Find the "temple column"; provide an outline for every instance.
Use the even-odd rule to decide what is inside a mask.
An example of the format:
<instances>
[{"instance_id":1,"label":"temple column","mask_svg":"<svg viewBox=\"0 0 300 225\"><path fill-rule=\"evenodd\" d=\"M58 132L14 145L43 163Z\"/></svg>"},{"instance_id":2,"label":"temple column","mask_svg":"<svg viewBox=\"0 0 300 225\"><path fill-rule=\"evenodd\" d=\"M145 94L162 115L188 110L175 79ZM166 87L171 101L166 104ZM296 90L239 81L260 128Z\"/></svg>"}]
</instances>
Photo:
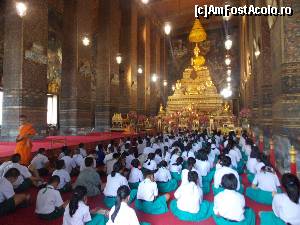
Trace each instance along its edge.
<instances>
[{"instance_id":1,"label":"temple column","mask_svg":"<svg viewBox=\"0 0 300 225\"><path fill-rule=\"evenodd\" d=\"M159 79L155 82L152 81L152 77L154 73L155 74L159 77L159 75L157 69L157 65L156 61L157 59L157 55L156 50L157 52L156 35L156 31L154 27L152 27L151 30L151 36L150 34L151 40L151 45L150 43L151 48L150 65L150 80L151 78L150 85L150 115L152 116L155 114L156 102L158 82L161 80Z\"/></svg>"},{"instance_id":2,"label":"temple column","mask_svg":"<svg viewBox=\"0 0 300 225\"><path fill-rule=\"evenodd\" d=\"M62 62L62 78L61 85L60 108L60 128L62 133L76 133L79 129L88 130L91 128L91 82L92 70L91 47L83 45L82 40L86 35L91 41L91 28L92 20L90 16L92 8L90 3L83 0L71 1L65 0L64 3L63 28L63 38L62 53L63 57Z\"/></svg>"},{"instance_id":3,"label":"temple column","mask_svg":"<svg viewBox=\"0 0 300 225\"><path fill-rule=\"evenodd\" d=\"M145 114L148 115L150 114L150 95L151 75L151 42L152 44L151 35L151 23L149 19L150 18L145 18L145 28L144 32L145 46L145 66L144 70L145 82Z\"/></svg>"},{"instance_id":4,"label":"temple column","mask_svg":"<svg viewBox=\"0 0 300 225\"><path fill-rule=\"evenodd\" d=\"M46 129L47 123L47 58L48 36L48 5L47 1L31 0L26 1L28 9L26 15L22 18L18 16L16 11L15 2L7 0L5 7L5 21L3 75L4 98L3 103L3 123L1 133L2 138L14 138L18 133L19 121L19 117L22 113L27 116L29 121L32 123L39 133Z\"/></svg>"}]
</instances>

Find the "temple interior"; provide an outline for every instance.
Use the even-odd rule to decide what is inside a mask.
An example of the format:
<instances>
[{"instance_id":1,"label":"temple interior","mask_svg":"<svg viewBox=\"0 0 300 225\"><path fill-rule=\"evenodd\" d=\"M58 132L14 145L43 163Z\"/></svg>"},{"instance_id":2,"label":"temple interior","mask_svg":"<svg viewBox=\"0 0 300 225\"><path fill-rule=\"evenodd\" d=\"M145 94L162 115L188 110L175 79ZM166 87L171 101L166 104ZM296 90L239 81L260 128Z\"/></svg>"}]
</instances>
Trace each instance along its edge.
<instances>
[{"instance_id":1,"label":"temple interior","mask_svg":"<svg viewBox=\"0 0 300 225\"><path fill-rule=\"evenodd\" d=\"M4 164L15 152L24 118L34 127L34 135L30 135L31 153L45 147L51 157L57 156L62 145L72 148L83 141L88 148L93 149L101 142L106 147L111 140L190 132L205 132L213 136L217 130L228 136L233 130L239 139L244 131L272 162L277 172L282 174L291 170L300 171L300 0L238 0L42 0L1 0L0 8L0 162ZM289 7L294 11L292 16L211 15L207 18L194 16L196 5L203 6L223 7L228 4L234 7ZM155 220L139 214L139 221L145 219L155 225L169 225L167 218ZM10 221L11 216L5 218L3 225L17 225L22 223L16 219ZM39 220L30 224L62 224L49 222L44 223ZM174 225L188 223L175 221ZM202 224L215 224L211 221Z\"/></svg>"}]
</instances>

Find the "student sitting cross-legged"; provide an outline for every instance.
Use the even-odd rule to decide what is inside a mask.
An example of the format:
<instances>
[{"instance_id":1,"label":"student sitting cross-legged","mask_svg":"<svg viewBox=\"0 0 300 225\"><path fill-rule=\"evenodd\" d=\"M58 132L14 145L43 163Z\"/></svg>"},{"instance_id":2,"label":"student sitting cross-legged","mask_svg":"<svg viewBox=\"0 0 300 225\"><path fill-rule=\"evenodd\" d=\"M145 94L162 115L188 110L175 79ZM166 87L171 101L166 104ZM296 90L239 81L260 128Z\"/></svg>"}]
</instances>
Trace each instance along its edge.
<instances>
[{"instance_id":1,"label":"student sitting cross-legged","mask_svg":"<svg viewBox=\"0 0 300 225\"><path fill-rule=\"evenodd\" d=\"M145 179L140 184L138 188L137 195L137 199L135 202L135 208L149 214L157 214L155 215L162 214L168 212L167 201L169 200L170 196L169 194L161 195L163 196L158 196L158 190L156 182L154 180L154 176L152 171L147 171L145 174Z\"/></svg>"},{"instance_id":2,"label":"student sitting cross-legged","mask_svg":"<svg viewBox=\"0 0 300 225\"><path fill-rule=\"evenodd\" d=\"M129 187L132 189L137 189L139 185L140 182L144 180L144 178L141 170L140 169L140 161L138 159L134 159L133 161L132 159L131 165L132 167L130 172L128 181L129 183Z\"/></svg>"},{"instance_id":3,"label":"student sitting cross-legged","mask_svg":"<svg viewBox=\"0 0 300 225\"><path fill-rule=\"evenodd\" d=\"M15 211L17 207L24 203L25 203L30 200L30 195L24 194L15 194L12 183L13 184L15 182L20 175L20 172L15 168L11 168L5 173L3 177L0 178L0 216L7 215L7 214Z\"/></svg>"},{"instance_id":4,"label":"student sitting cross-legged","mask_svg":"<svg viewBox=\"0 0 300 225\"><path fill-rule=\"evenodd\" d=\"M182 169L183 159L182 157L178 157L175 163L171 164L170 165L170 170L172 178L176 180L177 182L181 181L181 175Z\"/></svg>"},{"instance_id":5,"label":"student sitting cross-legged","mask_svg":"<svg viewBox=\"0 0 300 225\"><path fill-rule=\"evenodd\" d=\"M64 203L61 197L60 193L56 188L58 187L60 180L59 176L56 175L49 178L48 184L46 187L39 190L36 201L36 207L35 212L38 216L39 218L47 220L52 220L61 217L64 213L64 209L67 203Z\"/></svg>"},{"instance_id":6,"label":"student sitting cross-legged","mask_svg":"<svg viewBox=\"0 0 300 225\"><path fill-rule=\"evenodd\" d=\"M203 190L204 194L206 194L210 192L210 184L212 180L214 175L214 171L212 170L211 172L210 167L210 165L206 151L203 149L199 151L198 152L196 155L196 162L195 166L197 170L197 171L202 177Z\"/></svg>"},{"instance_id":7,"label":"student sitting cross-legged","mask_svg":"<svg viewBox=\"0 0 300 225\"><path fill-rule=\"evenodd\" d=\"M214 212L213 217L217 225L255 225L255 214L253 210L249 208L245 208L245 199L243 195L236 191L238 182L237 177L233 174L225 174L222 178L221 184L224 189L225 190L217 194L214 198L214 206L213 210Z\"/></svg>"},{"instance_id":8,"label":"student sitting cross-legged","mask_svg":"<svg viewBox=\"0 0 300 225\"><path fill-rule=\"evenodd\" d=\"M65 164L64 160L57 160L55 164L56 168L56 169L52 174L52 176L56 175L60 177L60 181L58 186L57 189L61 192L67 192L71 191L72 187L71 182L71 178L69 174L65 169Z\"/></svg>"},{"instance_id":9,"label":"student sitting cross-legged","mask_svg":"<svg viewBox=\"0 0 300 225\"><path fill-rule=\"evenodd\" d=\"M271 205L272 203L273 197L277 192L281 192L279 179L273 169L270 165L268 165L262 167L260 172L256 174L252 183L252 187L248 187L246 190L246 196L253 200L254 201L264 204Z\"/></svg>"},{"instance_id":10,"label":"student sitting cross-legged","mask_svg":"<svg viewBox=\"0 0 300 225\"><path fill-rule=\"evenodd\" d=\"M212 209L213 205L207 201L203 201L203 193L201 189L198 184L198 174L194 171L190 171L188 174L188 183L180 186L176 191L174 195L176 199L171 201L170 205L170 209L175 216L181 220L185 221L189 221L198 222L208 218L212 215Z\"/></svg>"},{"instance_id":11,"label":"student sitting cross-legged","mask_svg":"<svg viewBox=\"0 0 300 225\"><path fill-rule=\"evenodd\" d=\"M154 159L155 157L155 153L149 153L147 158L143 165L142 171L144 172L149 171L153 171L153 172L157 170L157 165Z\"/></svg>"},{"instance_id":12,"label":"student sitting cross-legged","mask_svg":"<svg viewBox=\"0 0 300 225\"><path fill-rule=\"evenodd\" d=\"M169 167L168 166L167 162L163 160L163 161L160 162L158 166L159 167L158 171L154 174L154 178L157 183L158 189L160 193L166 193L171 192L177 189L178 185L176 180L174 179L172 179L170 172L167 167Z\"/></svg>"},{"instance_id":13,"label":"student sitting cross-legged","mask_svg":"<svg viewBox=\"0 0 300 225\"><path fill-rule=\"evenodd\" d=\"M128 182L126 178L121 173L122 169L123 171L123 166L121 162L116 162L113 167L113 170L111 174L107 176L107 181L103 194L105 195L104 200L104 204L109 208L113 207L115 204L116 203L117 191L119 187L124 185L128 186ZM135 189L131 191L130 195L131 197L130 202L131 202L135 199L137 191L136 189Z\"/></svg>"},{"instance_id":14,"label":"student sitting cross-legged","mask_svg":"<svg viewBox=\"0 0 300 225\"><path fill-rule=\"evenodd\" d=\"M284 224L299 225L300 223L300 183L298 178L292 174L288 173L283 175L281 180L284 192L280 194L276 194L273 199L272 206L273 212L259 212L261 223L261 225L286 225Z\"/></svg>"},{"instance_id":15,"label":"student sitting cross-legged","mask_svg":"<svg viewBox=\"0 0 300 225\"><path fill-rule=\"evenodd\" d=\"M40 148L37 153L32 160L30 165L29 168L33 167L34 168L38 171L40 177L41 176L47 176L49 173L49 160L47 156L46 157L46 152L45 148Z\"/></svg>"}]
</instances>

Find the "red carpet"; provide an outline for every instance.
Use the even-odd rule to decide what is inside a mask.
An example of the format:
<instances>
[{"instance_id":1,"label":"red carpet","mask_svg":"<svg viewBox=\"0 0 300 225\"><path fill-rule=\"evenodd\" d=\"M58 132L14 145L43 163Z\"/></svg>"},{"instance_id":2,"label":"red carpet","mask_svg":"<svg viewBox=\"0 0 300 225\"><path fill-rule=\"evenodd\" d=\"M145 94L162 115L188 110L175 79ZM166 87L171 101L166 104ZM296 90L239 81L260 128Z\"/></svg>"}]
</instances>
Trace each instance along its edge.
<instances>
[{"instance_id":1,"label":"red carpet","mask_svg":"<svg viewBox=\"0 0 300 225\"><path fill-rule=\"evenodd\" d=\"M35 201L37 192L36 188L31 190L32 195L32 199L34 200L29 208L20 209L19 208L17 212L4 217L0 218L0 224L3 225L62 225L62 218L57 220L48 222L39 219L35 216L34 212L35 206ZM194 224L203 225L211 225L215 224L212 218L199 223L188 222L184 222L179 220L173 216L170 212L162 215L155 215L155 216L142 213L138 211L137 212L140 221L149 222L153 225L190 225ZM248 207L252 208L256 213L256 214L260 211L271 211L271 206L267 206L260 204L254 202L246 198L246 202ZM97 206L104 207L102 203L102 196L97 196L99 197L90 198L89 201L90 208L93 208ZM213 201L213 196L212 192L204 197L206 200ZM243 182L246 187L250 185L245 175L243 175ZM66 201L70 196L70 194L64 194L63 197ZM259 219L257 218L256 224L259 225Z\"/></svg>"},{"instance_id":2,"label":"red carpet","mask_svg":"<svg viewBox=\"0 0 300 225\"><path fill-rule=\"evenodd\" d=\"M36 152L38 149L42 147L48 149L56 149L61 148L64 144L64 139L65 141L67 146L76 146L81 142L86 144L89 143L94 143L102 141L108 141L113 139L117 139L121 138L136 135L132 133L110 132L98 132L96 133L92 133L86 136L49 136L42 140L39 140L33 141L33 148L32 152ZM0 159L3 158L7 157L13 154L15 149L16 143L12 142L0 142ZM56 142L59 139L60 143Z\"/></svg>"}]
</instances>

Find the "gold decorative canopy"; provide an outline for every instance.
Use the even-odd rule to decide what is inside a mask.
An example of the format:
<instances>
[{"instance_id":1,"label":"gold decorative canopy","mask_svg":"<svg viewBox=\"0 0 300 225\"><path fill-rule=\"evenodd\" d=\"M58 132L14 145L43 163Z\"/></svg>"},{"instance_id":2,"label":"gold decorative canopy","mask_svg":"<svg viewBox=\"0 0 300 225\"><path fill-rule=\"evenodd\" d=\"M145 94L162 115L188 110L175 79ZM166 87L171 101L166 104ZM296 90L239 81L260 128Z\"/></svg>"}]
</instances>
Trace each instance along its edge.
<instances>
[{"instance_id":1,"label":"gold decorative canopy","mask_svg":"<svg viewBox=\"0 0 300 225\"><path fill-rule=\"evenodd\" d=\"M207 36L207 35L199 19L195 19L193 27L189 35L189 41L194 43L198 43L206 40Z\"/></svg>"}]
</instances>

